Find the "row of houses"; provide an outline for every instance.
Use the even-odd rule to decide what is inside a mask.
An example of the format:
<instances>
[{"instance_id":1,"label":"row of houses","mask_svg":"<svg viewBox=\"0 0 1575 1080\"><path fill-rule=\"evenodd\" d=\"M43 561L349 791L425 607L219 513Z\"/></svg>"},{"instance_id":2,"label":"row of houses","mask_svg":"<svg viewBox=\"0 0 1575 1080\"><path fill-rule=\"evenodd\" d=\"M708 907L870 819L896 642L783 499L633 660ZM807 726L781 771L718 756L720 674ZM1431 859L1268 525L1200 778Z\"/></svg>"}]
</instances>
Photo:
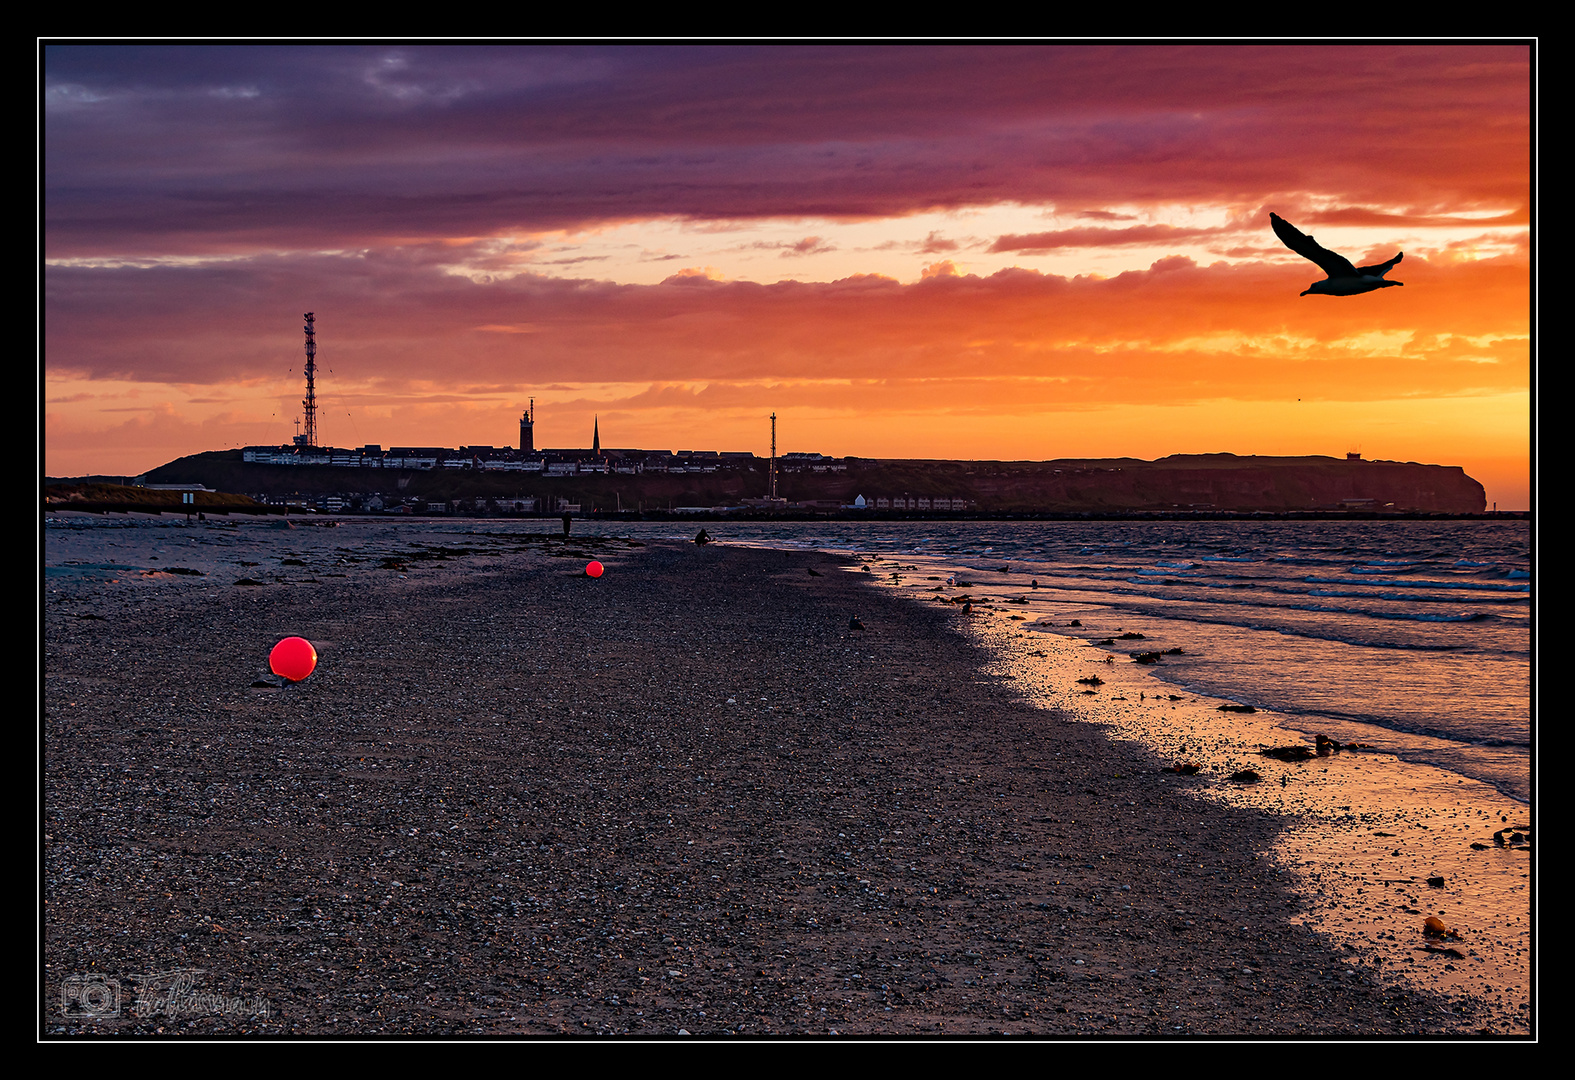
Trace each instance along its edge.
<instances>
[{"instance_id":1,"label":"row of houses","mask_svg":"<svg viewBox=\"0 0 1575 1080\"><path fill-rule=\"evenodd\" d=\"M330 512L356 512L382 514L539 514L582 513L582 504L557 495L535 496L480 497L441 501L415 496L339 492L333 494L273 496L261 494L253 496L261 503ZM676 513L724 513L732 511L764 510L828 512L842 510L887 510L962 511L976 508L974 502L960 498L938 497L880 497L872 499L859 495L850 504L833 499L793 501L779 498L743 498L739 505L727 506L672 507Z\"/></svg>"},{"instance_id":2,"label":"row of houses","mask_svg":"<svg viewBox=\"0 0 1575 1080\"><path fill-rule=\"evenodd\" d=\"M879 496L867 504L875 509L959 511L970 509L973 505L968 499L938 496L924 497L903 496L887 497Z\"/></svg>"},{"instance_id":3,"label":"row of houses","mask_svg":"<svg viewBox=\"0 0 1575 1080\"><path fill-rule=\"evenodd\" d=\"M337 493L316 495L295 494L284 496L260 494L253 496L261 504L320 510L332 513L341 511L402 514L495 513L580 513L583 505L562 497L515 496L503 498L486 498L433 501L424 498L362 493Z\"/></svg>"},{"instance_id":4,"label":"row of houses","mask_svg":"<svg viewBox=\"0 0 1575 1080\"><path fill-rule=\"evenodd\" d=\"M458 448L394 447L386 450L375 444L357 449L322 448L287 446L253 446L242 448L242 461L255 464L420 470L469 470L554 476L574 476L591 474L708 473L729 470L753 470L761 462L751 452L616 450L548 450L528 452L506 447L472 446ZM823 471L832 467L830 458L823 461L805 461L802 467ZM808 460L822 455L795 455Z\"/></svg>"},{"instance_id":5,"label":"row of houses","mask_svg":"<svg viewBox=\"0 0 1575 1080\"><path fill-rule=\"evenodd\" d=\"M846 459L838 459L815 453L791 452L777 458L778 470L786 473L803 472L822 473L847 471Z\"/></svg>"}]
</instances>

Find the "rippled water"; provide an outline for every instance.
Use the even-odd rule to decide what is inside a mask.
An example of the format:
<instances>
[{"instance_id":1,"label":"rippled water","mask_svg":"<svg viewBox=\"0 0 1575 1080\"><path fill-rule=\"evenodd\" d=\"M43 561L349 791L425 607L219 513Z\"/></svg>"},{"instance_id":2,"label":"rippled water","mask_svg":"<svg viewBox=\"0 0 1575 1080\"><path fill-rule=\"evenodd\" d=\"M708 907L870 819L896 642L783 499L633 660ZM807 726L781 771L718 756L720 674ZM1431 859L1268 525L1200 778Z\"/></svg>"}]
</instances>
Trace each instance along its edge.
<instances>
[{"instance_id":1,"label":"rippled water","mask_svg":"<svg viewBox=\"0 0 1575 1080\"><path fill-rule=\"evenodd\" d=\"M940 562L966 570L979 585L1005 586L1030 601L1025 610L1063 624L1076 617L1103 636L1113 629L1143 633L1142 650L1183 649L1154 668L1155 676L1195 692L1276 710L1311 732L1363 742L1483 780L1522 800L1529 798L1531 562L1528 522L1272 522L941 522L717 524L709 530L720 539L776 546L810 546ZM647 526L655 534L680 536L673 526Z\"/></svg>"},{"instance_id":2,"label":"rippled water","mask_svg":"<svg viewBox=\"0 0 1575 1080\"><path fill-rule=\"evenodd\" d=\"M1156 676L1193 692L1276 710L1308 731L1362 742L1491 783L1514 798L1528 799L1531 732L1530 635L1533 588L1529 524L1525 522L707 522L706 528L718 541L856 552L952 568L1000 596L1027 597L1024 612L1063 627L1075 617L1096 637L1123 631L1143 634L1144 650L1182 649L1153 668ZM158 520L73 518L46 522L45 575L107 576L176 559L191 567L235 566L248 549L278 544L277 521L196 529ZM401 535L553 530L556 520L394 520L349 519L341 530L302 530L331 545L397 543ZM637 523L576 521L574 534L690 539L698 526L688 523Z\"/></svg>"}]
</instances>

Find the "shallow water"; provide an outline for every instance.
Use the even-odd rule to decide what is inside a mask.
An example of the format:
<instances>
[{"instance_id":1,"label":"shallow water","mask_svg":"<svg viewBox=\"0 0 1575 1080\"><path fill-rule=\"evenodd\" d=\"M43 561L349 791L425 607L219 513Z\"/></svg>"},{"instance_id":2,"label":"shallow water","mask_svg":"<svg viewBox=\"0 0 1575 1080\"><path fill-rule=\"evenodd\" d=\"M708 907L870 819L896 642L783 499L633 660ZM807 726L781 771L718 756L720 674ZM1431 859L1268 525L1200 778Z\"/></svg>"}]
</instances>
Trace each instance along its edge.
<instances>
[{"instance_id":1,"label":"shallow water","mask_svg":"<svg viewBox=\"0 0 1575 1080\"><path fill-rule=\"evenodd\" d=\"M1075 618L1101 630L1143 634L1109 646L1115 652L1181 649L1152 667L1155 676L1181 689L1275 711L1303 731L1361 743L1487 783L1520 802L1530 801L1532 571L1528 522L994 522L908 522L707 522L707 531L720 542L866 553L964 575L992 595L1026 598L1023 614L1063 626ZM232 581L248 573L242 562L262 562L296 549L331 554L338 548L394 553L418 537L559 532L557 519L345 519L340 529L285 528L276 520L195 524L172 519L72 516L46 519L44 577L135 578L147 570L183 566ZM603 522L575 521L574 536L625 535L641 539L691 539L697 527L689 523ZM904 586L932 588L908 575Z\"/></svg>"},{"instance_id":2,"label":"shallow water","mask_svg":"<svg viewBox=\"0 0 1575 1080\"><path fill-rule=\"evenodd\" d=\"M1154 675L1180 688L1278 712L1305 731L1362 743L1483 781L1523 803L1530 799L1530 637L1532 589L1529 524L1525 522L950 522L717 524L709 532L725 541L863 552L954 567L994 595L1027 598L1024 613L1064 625L1073 619L1144 637L1115 642L1114 652L1182 649L1153 667Z\"/></svg>"}]
</instances>

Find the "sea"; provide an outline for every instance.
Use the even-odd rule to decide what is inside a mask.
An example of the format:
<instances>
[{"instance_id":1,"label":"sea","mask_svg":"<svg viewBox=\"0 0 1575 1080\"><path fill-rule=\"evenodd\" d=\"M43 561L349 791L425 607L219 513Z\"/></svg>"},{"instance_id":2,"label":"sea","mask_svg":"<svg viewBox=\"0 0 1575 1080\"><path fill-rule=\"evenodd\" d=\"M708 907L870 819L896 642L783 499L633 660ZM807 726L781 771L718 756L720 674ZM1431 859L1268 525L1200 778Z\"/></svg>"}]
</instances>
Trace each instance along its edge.
<instances>
[{"instance_id":1,"label":"sea","mask_svg":"<svg viewBox=\"0 0 1575 1080\"><path fill-rule=\"evenodd\" d=\"M1054 612L1060 625L1072 620L1143 633L1142 650L1182 649L1154 667L1153 676L1187 691L1278 712L1289 726L1361 743L1484 781L1521 802L1530 798L1532 569L1530 524L1525 521L1265 521L913 522L729 525L712 530L721 538L773 546L805 546L953 565L980 585L1006 586L1029 601L1024 613Z\"/></svg>"},{"instance_id":2,"label":"sea","mask_svg":"<svg viewBox=\"0 0 1575 1080\"><path fill-rule=\"evenodd\" d=\"M1525 520L1199 521L936 521L704 521L707 533L720 543L864 555L883 580L896 572L916 595L933 586L927 579L961 576L981 587L1010 590L1024 614L1077 637L1072 621L1143 635L1142 650L1171 651L1151 674L1183 691L1273 711L1291 728L1353 742L1478 780L1523 803L1531 799L1533 565L1531 524ZM277 519L206 529L172 517L66 515L45 518L45 574L115 573L115 568L157 567L177 555L191 567L239 576L250 536L266 550L277 544ZM558 528L557 519L344 519L333 545L396 543L403 535L532 532ZM692 540L700 523L605 521L575 520L574 535L620 535L643 540Z\"/></svg>"}]
</instances>

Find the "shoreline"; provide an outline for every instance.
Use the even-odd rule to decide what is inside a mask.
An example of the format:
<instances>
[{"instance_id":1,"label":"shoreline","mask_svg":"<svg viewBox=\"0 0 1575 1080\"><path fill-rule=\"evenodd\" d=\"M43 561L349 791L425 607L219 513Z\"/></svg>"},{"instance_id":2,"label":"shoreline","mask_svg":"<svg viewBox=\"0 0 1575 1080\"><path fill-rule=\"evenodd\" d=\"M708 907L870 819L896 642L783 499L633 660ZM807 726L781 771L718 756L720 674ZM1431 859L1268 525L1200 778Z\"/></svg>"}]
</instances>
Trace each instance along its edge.
<instances>
[{"instance_id":1,"label":"shoreline","mask_svg":"<svg viewBox=\"0 0 1575 1080\"><path fill-rule=\"evenodd\" d=\"M1492 1007L1395 984L1291 919L1301 902L1266 856L1282 823L1259 810L1197 800L1153 779L1149 756L1089 723L1033 706L947 618L837 572L848 560L810 552L514 537L386 570L339 531L278 531L280 545L319 544L322 559L256 589L172 579L149 583L45 582L44 1034L423 1034L836 1035L1401 1036L1483 1030L1517 1033ZM63 979L202 969L207 990L270 1000L271 1016L62 1017ZM290 632L318 644L320 671L295 687L254 687L269 644ZM587 552L609 568L595 583L576 571Z\"/></svg>"},{"instance_id":2,"label":"shoreline","mask_svg":"<svg viewBox=\"0 0 1575 1080\"><path fill-rule=\"evenodd\" d=\"M1486 783L1378 750L1349 750L1289 763L1261 754L1263 748L1293 746L1314 750L1314 735L1301 720L1260 709L1249 715L1230 712L1235 702L1176 689L1118 654L1114 663L1103 662L1108 652L1082 637L1069 637L1036 622L1015 630L983 611L968 630L995 659L991 669L1016 680L1027 699L1042 707L1067 712L1153 754L1156 769L1182 762L1200 767L1193 775L1169 774L1157 778L1198 797L1286 818L1285 827L1267 854L1296 879L1296 890L1307 903L1296 918L1396 982L1466 1000L1490 1001L1498 1022L1512 1029L1528 1022L1531 1006L1530 845L1496 843L1494 834L1531 833L1532 807ZM1432 914L1442 919L1462 936L1436 942L1423 934L1423 920ZM1076 685L1068 668L1080 678L1097 676L1107 683L1091 692ZM1233 782L1231 776L1247 768L1262 776L1252 783ZM1104 636L1092 626L1077 631L1093 639Z\"/></svg>"},{"instance_id":3,"label":"shoreline","mask_svg":"<svg viewBox=\"0 0 1575 1080\"><path fill-rule=\"evenodd\" d=\"M1532 804L1530 740L1501 742L1504 698L1484 702L1501 727L1457 730L1436 727L1422 714L1427 708L1448 709L1453 701L1471 702L1471 687L1444 684L1446 696L1434 706L1435 693L1413 686L1409 700L1421 707L1406 709L1407 699L1393 702L1402 707L1388 715L1365 716L1344 710L1345 696L1358 700L1371 673L1347 663L1345 691L1338 682L1325 681L1322 695L1305 695L1295 671L1306 663L1294 633L1255 641L1259 627L1164 611L1164 605L1145 611L1062 587L1032 553L1015 556L997 548L970 549L951 554L930 550L926 537L916 545L898 543L866 548L844 533L836 544L820 550L855 555L880 572L871 579L890 587L895 573L904 594L932 601L938 595L960 603L967 598L966 589L977 587L981 594L995 594L1001 609L1035 624L1039 632L1053 627L1052 613L1064 624L1076 615L1091 626L1064 631L1094 648L1112 649L1124 664L1134 649L1179 651L1182 655L1166 654L1144 670L1165 684L1158 691L1244 705L1277 717L1278 724L1301 731L1310 746L1315 735L1368 745L1367 750L1392 754L1409 763L1440 768L1474 782L1485 783L1529 813ZM1137 628L1144 631L1145 645L1102 640ZM1498 695L1502 687L1514 687L1514 675L1530 680L1524 667L1482 690ZM1342 649L1340 637L1315 637L1313 644ZM961 592L940 584L950 578L971 583ZM1249 656L1259 660L1256 672L1240 667L1240 659ZM758 537L735 541L724 541L764 547L770 540ZM1215 666L1222 651L1235 669ZM1050 575L1043 587L1030 586L1030 577L1044 577ZM1098 634L1089 632L1094 624L1104 627ZM1011 540L992 536L981 542ZM1360 636L1349 644L1361 649ZM963 544L955 534L945 539Z\"/></svg>"},{"instance_id":4,"label":"shoreline","mask_svg":"<svg viewBox=\"0 0 1575 1080\"><path fill-rule=\"evenodd\" d=\"M1486 510L1479 512L1412 511L1376 511L1325 509L1284 511L1222 510L1040 511L1026 510L959 513L875 510L813 510L761 513L727 507L662 511L615 511L572 515L575 520L615 525L626 522L764 522L837 521L841 522L952 521L1381 521L1443 520L1484 521L1533 520L1531 510ZM391 521L518 521L557 522L563 515L550 513L500 513L479 517L457 514L324 512L281 504L266 504L258 508L228 506L198 507L198 511L228 518L295 516L297 520ZM178 505L159 510L123 504L88 504L45 506L44 517L80 517L185 516L188 512Z\"/></svg>"},{"instance_id":5,"label":"shoreline","mask_svg":"<svg viewBox=\"0 0 1575 1080\"><path fill-rule=\"evenodd\" d=\"M1469 1007L1484 1007L1504 1029L1528 1031L1532 1007L1530 871L1533 806L1490 783L1371 746L1286 763L1260 753L1270 747L1299 746L1314 752L1316 732L1302 718L1260 708L1244 710L1236 701L1178 687L1160 677L1158 665L1137 665L1103 639L1137 627L1131 619L1070 602L1061 605L1088 625L1060 627L1041 607L1036 618L1003 593L1022 594L1022 587L946 560L859 556L866 566L881 566L868 582L917 603L973 601L972 615L957 625L988 657L984 670L1012 682L1033 706L1070 715L1150 754L1155 771L1186 763L1197 771L1157 778L1195 796L1284 818L1285 827L1267 855L1293 877L1306 909L1296 917L1341 950L1358 955L1390 984L1442 992ZM920 580L943 580L951 574L973 581L972 588L912 591ZM1421 932L1428 915L1436 915L1461 936L1436 941ZM1261 776L1256 782L1236 782L1233 775L1246 768ZM914 580L894 586L888 568ZM1153 644L1155 619L1142 625ZM1526 842L1499 842L1519 832Z\"/></svg>"}]
</instances>

